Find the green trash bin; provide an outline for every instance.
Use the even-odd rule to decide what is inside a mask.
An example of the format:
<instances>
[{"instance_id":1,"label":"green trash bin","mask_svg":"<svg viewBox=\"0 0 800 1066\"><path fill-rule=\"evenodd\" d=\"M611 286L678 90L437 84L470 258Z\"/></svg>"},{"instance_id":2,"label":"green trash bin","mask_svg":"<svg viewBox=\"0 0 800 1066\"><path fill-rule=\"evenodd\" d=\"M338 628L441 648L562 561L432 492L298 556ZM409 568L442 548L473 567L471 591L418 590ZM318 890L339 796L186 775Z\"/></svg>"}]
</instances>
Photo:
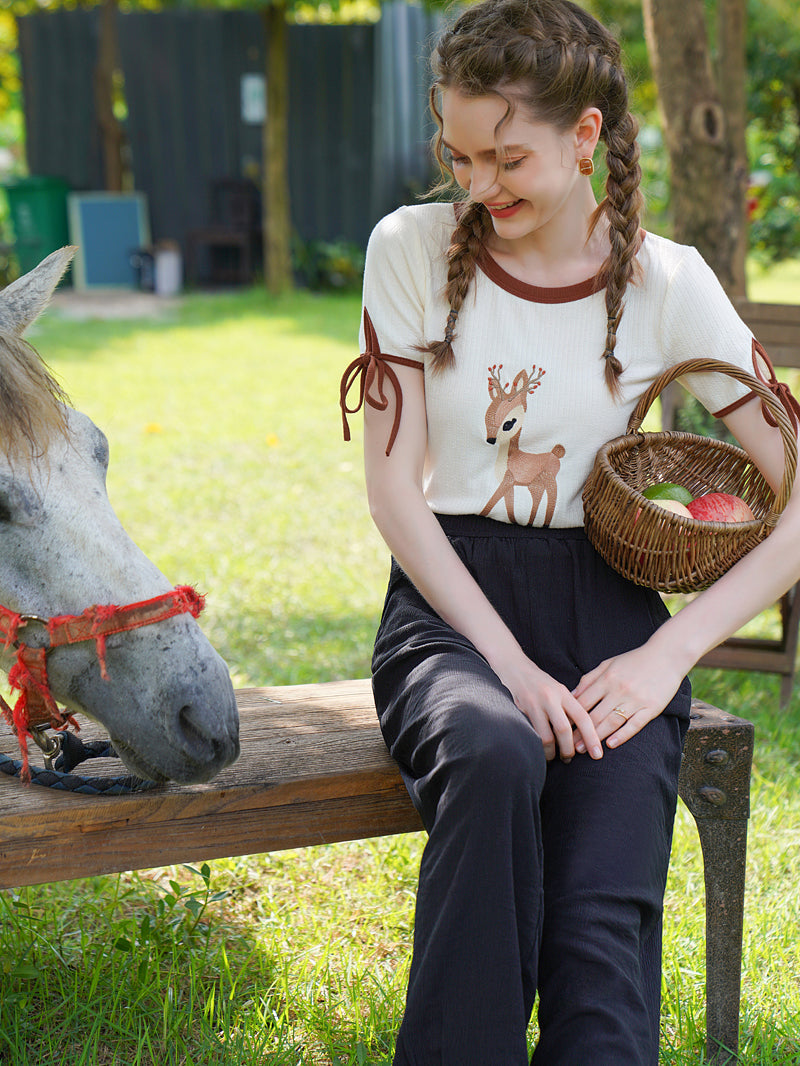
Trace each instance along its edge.
<instances>
[{"instance_id":1,"label":"green trash bin","mask_svg":"<svg viewBox=\"0 0 800 1066\"><path fill-rule=\"evenodd\" d=\"M27 273L51 252L69 243L67 208L68 183L61 178L42 176L31 176L16 180L4 186L9 208L10 218L14 233L14 250L18 261L20 274Z\"/></svg>"}]
</instances>

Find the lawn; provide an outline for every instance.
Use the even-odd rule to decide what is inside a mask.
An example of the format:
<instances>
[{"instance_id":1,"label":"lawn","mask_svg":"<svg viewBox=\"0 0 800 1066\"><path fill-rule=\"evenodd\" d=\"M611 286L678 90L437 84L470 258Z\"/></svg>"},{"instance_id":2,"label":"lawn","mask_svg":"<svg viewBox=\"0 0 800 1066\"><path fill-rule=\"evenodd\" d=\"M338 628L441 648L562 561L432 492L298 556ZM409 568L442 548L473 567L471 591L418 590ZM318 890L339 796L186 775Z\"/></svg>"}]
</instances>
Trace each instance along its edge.
<instances>
[{"instance_id":1,"label":"lawn","mask_svg":"<svg viewBox=\"0 0 800 1066\"><path fill-rule=\"evenodd\" d=\"M203 627L229 664L236 684L281 684L366 676L387 568L386 552L366 513L361 472L360 418L353 419L354 442L343 444L337 402L339 376L355 353L358 298L298 293L275 300L257 291L193 296L157 320L76 322L51 312L30 335L73 398L105 430L111 441L110 495L127 529L174 582L194 583L209 596ZM1 1066L108 1066L344 1066L388 1063L402 1006L422 834L213 862L200 870L177 867L0 893L1 970L0 1059ZM780 713L777 680L759 675L696 671L695 694L756 722L757 745L752 794L742 1010L742 1064L800 1063L800 895L795 859L800 836L797 753L800 748L800 699ZM704 958L702 862L692 819L680 808L666 903L662 1064L686 1066L703 1062ZM779 276L754 282L753 297L781 299L796 281Z\"/></svg>"}]
</instances>

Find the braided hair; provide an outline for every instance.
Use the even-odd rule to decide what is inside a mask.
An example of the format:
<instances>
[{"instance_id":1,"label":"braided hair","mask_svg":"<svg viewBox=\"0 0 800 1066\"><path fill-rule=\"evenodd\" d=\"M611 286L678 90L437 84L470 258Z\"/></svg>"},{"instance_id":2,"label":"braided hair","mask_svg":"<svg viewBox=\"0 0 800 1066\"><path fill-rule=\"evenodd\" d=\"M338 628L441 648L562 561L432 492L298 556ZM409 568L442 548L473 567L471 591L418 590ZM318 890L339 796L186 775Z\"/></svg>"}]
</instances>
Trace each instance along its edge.
<instances>
[{"instance_id":1,"label":"braided hair","mask_svg":"<svg viewBox=\"0 0 800 1066\"><path fill-rule=\"evenodd\" d=\"M640 187L638 125L628 108L628 91L618 42L596 19L569 0L486 0L469 8L439 39L431 59L434 78L429 104L438 128L432 145L444 179L437 189L450 188L455 178L442 150L442 118L437 102L442 89L454 88L466 96L499 95L508 105L501 127L521 105L534 117L563 131L572 127L587 108L596 106L602 114L601 136L606 146L606 194L592 221L591 230L605 216L609 229L610 252L600 272L605 285L607 328L603 353L606 383L613 395L618 395L622 366L614 353L625 291L634 274L636 254L640 245L640 219L643 201ZM468 200L460 212L448 251L447 296L449 311L443 339L422 347L431 354L435 371L454 364L455 323L476 271L477 263L493 227L491 217L482 204Z\"/></svg>"}]
</instances>

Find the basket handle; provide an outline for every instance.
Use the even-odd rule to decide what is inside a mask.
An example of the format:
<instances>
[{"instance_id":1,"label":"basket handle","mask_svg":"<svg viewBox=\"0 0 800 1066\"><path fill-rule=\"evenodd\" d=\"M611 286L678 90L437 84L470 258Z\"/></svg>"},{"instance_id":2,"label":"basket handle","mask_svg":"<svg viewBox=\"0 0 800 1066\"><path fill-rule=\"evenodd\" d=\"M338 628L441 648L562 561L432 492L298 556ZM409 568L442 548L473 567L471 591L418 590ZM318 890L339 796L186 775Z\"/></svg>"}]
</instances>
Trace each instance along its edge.
<instances>
[{"instance_id":1,"label":"basket handle","mask_svg":"<svg viewBox=\"0 0 800 1066\"><path fill-rule=\"evenodd\" d=\"M719 372L728 375L745 384L766 404L775 418L783 438L785 465L783 480L771 512L764 520L766 524L774 526L787 503L793 487L797 462L797 435L783 406L778 402L769 388L753 375L730 363L706 358L696 358L684 361L669 368L656 379L640 399L630 417L627 432L637 434L646 415L655 400L665 387L677 378L690 374Z\"/></svg>"}]
</instances>

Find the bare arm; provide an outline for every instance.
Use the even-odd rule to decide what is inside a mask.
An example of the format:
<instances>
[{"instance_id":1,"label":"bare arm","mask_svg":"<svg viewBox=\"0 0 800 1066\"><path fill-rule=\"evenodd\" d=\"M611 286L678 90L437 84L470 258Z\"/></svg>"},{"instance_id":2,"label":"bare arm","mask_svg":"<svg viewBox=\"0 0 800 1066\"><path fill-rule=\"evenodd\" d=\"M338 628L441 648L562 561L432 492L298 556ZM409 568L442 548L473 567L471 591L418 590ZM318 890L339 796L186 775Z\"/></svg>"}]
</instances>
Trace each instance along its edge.
<instances>
[{"instance_id":1,"label":"bare arm","mask_svg":"<svg viewBox=\"0 0 800 1066\"><path fill-rule=\"evenodd\" d=\"M423 375L419 371L400 366L397 371L403 395L402 418L396 440L389 456L384 453L393 415L392 408L381 411L365 406L365 472L371 515L395 558L429 604L450 625L470 640L510 691L519 709L525 713L542 739L547 757L553 758L557 747L562 758L570 759L574 752L573 724L592 757L602 757L602 747L589 715L568 690L532 663L455 552L423 497L422 480L427 441L427 427Z\"/></svg>"},{"instance_id":2,"label":"bare arm","mask_svg":"<svg viewBox=\"0 0 800 1066\"><path fill-rule=\"evenodd\" d=\"M602 663L583 678L573 693L591 713L600 734L613 748L631 737L666 706L683 678L705 653L735 633L741 626L773 603L800 578L800 496L796 478L793 493L774 531L710 587L665 623L641 648ZM781 484L784 468L783 441L779 431L766 425L758 402L750 402L726 417L726 424L774 489ZM612 717L615 706L634 713L618 730L619 717Z\"/></svg>"}]
</instances>

